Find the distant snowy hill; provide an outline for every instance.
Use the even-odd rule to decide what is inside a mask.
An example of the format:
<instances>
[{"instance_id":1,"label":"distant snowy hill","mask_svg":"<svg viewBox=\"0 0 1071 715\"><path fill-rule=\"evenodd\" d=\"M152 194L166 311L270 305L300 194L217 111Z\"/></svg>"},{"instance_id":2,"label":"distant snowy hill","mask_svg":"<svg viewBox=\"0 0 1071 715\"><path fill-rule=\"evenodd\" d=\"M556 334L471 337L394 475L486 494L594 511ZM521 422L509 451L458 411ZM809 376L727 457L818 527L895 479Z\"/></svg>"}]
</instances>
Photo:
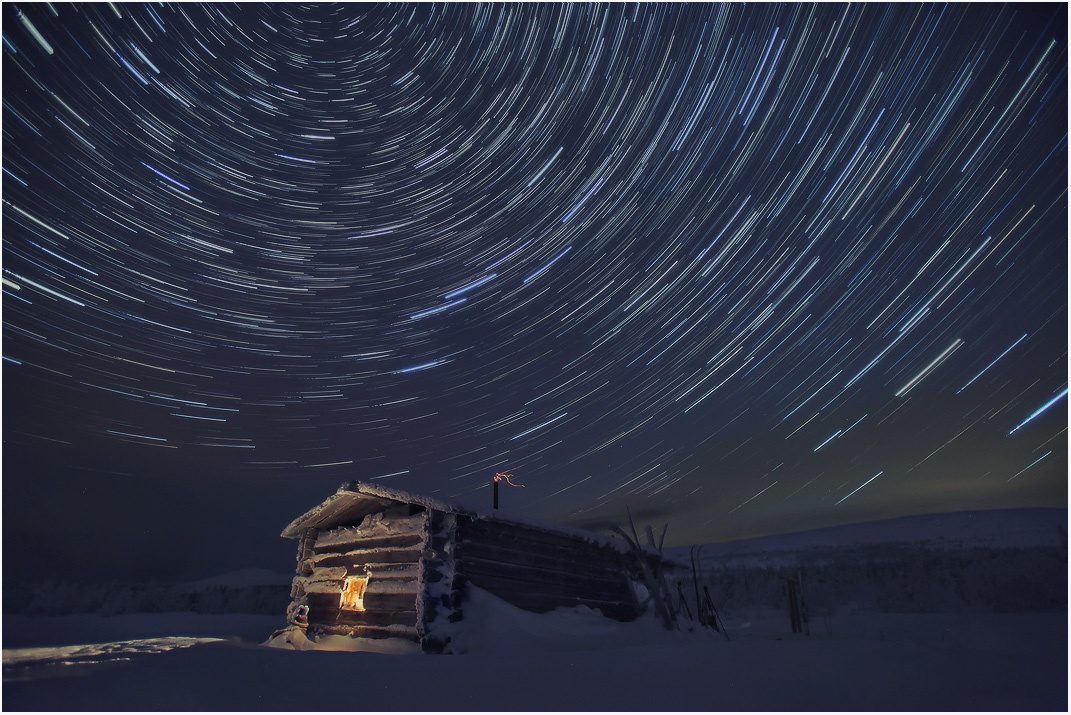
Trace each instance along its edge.
<instances>
[{"instance_id":1,"label":"distant snowy hill","mask_svg":"<svg viewBox=\"0 0 1071 715\"><path fill-rule=\"evenodd\" d=\"M666 556L680 564L675 577L692 584L692 552L698 556L695 567L701 586L707 586L718 609L739 613L758 608L782 608L787 604L788 581L794 581L812 615L829 615L843 610L864 609L887 613L930 613L981 610L999 612L1058 611L1067 608L1067 509L1015 509L916 516L694 547L666 549Z\"/></svg>"},{"instance_id":2,"label":"distant snowy hill","mask_svg":"<svg viewBox=\"0 0 1071 715\"><path fill-rule=\"evenodd\" d=\"M207 614L237 613L270 615L285 614L290 598L291 576L260 568L248 568L184 584L115 582L109 583L73 584L52 580L21 582L4 580L3 613L45 616L92 613L110 616L133 613L189 612ZM74 592L79 597L70 598Z\"/></svg>"},{"instance_id":3,"label":"distant snowy hill","mask_svg":"<svg viewBox=\"0 0 1071 715\"><path fill-rule=\"evenodd\" d=\"M269 585L280 586L289 586L293 578L293 574L281 573L262 568L253 567L230 572L216 576L184 584L182 588L197 590L213 587L236 588L244 588Z\"/></svg>"},{"instance_id":4,"label":"distant snowy hill","mask_svg":"<svg viewBox=\"0 0 1071 715\"><path fill-rule=\"evenodd\" d=\"M1068 510L1035 508L960 512L912 516L734 541L703 545L704 558L740 556L747 554L791 552L820 547L847 547L884 544L924 544L931 547L954 549L987 547L1006 548L1058 547L1067 543ZM666 550L668 555L688 561L689 546Z\"/></svg>"}]
</instances>

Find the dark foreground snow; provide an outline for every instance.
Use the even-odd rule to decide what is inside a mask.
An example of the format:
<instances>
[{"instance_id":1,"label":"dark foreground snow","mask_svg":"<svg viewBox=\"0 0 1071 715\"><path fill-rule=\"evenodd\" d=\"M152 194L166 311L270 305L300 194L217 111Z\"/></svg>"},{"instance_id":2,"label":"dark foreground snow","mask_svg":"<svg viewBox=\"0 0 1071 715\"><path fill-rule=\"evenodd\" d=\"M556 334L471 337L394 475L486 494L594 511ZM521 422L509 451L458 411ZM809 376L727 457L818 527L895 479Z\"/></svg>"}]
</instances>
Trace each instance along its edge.
<instances>
[{"instance_id":1,"label":"dark foreground snow","mask_svg":"<svg viewBox=\"0 0 1071 715\"><path fill-rule=\"evenodd\" d=\"M883 710L1067 710L1067 613L971 614L841 614L811 622L811 636L791 635L784 612L766 612L728 620L729 641L712 632L668 633L649 621L620 625L579 609L535 616L499 603L483 611L468 640L468 654L443 656L286 650L259 645L281 623L273 617L175 614L4 619L4 710L209 710L464 711ZM77 649L57 644L93 642L104 626L114 636L109 643Z\"/></svg>"},{"instance_id":2,"label":"dark foreground snow","mask_svg":"<svg viewBox=\"0 0 1071 715\"><path fill-rule=\"evenodd\" d=\"M362 642L337 637L317 643L290 636L304 651L263 645L284 624L283 615L191 612L5 616L3 620L3 709L10 711L264 711L1068 711L1066 512L1019 511L915 518L708 547L704 552L704 573L729 633L664 631L651 614L631 624L618 623L582 607L538 615L522 611L474 588L453 644L465 654L436 656L322 650L358 647ZM801 579L810 614L809 635L792 635L783 592L786 577ZM200 586L230 588L232 579Z\"/></svg>"}]
</instances>

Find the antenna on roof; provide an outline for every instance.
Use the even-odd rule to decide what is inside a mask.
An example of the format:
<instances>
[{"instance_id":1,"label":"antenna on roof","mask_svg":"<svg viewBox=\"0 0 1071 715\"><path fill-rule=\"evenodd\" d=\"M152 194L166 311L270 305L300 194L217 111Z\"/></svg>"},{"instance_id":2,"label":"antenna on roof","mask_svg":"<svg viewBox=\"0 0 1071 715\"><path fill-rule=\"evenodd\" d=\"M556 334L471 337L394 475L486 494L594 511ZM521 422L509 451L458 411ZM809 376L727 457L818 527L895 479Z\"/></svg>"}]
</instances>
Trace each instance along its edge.
<instances>
[{"instance_id":1,"label":"antenna on roof","mask_svg":"<svg viewBox=\"0 0 1071 715\"><path fill-rule=\"evenodd\" d=\"M513 487L524 487L524 485L514 484L509 478L513 476L512 473L513 469L511 469L501 473L496 473L493 483L493 508L497 511L499 504L499 482L504 480Z\"/></svg>"}]
</instances>

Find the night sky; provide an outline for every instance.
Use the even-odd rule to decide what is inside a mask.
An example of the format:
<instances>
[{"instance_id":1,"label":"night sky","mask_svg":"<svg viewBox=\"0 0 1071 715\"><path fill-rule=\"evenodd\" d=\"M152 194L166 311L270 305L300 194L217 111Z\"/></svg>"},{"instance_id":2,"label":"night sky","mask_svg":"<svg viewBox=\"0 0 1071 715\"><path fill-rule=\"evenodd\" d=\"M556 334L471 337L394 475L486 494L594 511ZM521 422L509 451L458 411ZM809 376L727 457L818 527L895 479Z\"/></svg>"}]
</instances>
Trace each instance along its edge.
<instances>
[{"instance_id":1,"label":"night sky","mask_svg":"<svg viewBox=\"0 0 1071 715\"><path fill-rule=\"evenodd\" d=\"M288 571L296 545L277 536L288 522L354 478L489 510L495 472L513 474L501 495L504 514L591 528L624 521L627 506L640 526L669 524L667 544L699 543L920 513L1067 504L1067 4L1041 5L429 5L3 4L3 502L5 578L37 574L178 578L255 565Z\"/></svg>"}]
</instances>

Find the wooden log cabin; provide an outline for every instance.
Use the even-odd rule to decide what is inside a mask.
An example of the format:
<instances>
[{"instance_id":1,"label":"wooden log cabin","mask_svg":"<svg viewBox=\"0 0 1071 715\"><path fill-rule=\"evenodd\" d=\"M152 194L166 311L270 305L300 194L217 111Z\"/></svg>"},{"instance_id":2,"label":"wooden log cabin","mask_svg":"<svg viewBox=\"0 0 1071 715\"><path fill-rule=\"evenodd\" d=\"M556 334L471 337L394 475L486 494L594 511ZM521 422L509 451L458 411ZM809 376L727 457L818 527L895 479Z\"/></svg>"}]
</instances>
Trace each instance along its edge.
<instances>
[{"instance_id":1,"label":"wooden log cabin","mask_svg":"<svg viewBox=\"0 0 1071 715\"><path fill-rule=\"evenodd\" d=\"M635 619L643 609L635 585L651 567L640 560L658 559L658 555L629 549L618 540L598 534L530 523L459 508L430 498L372 484L351 482L343 484L336 493L286 526L281 536L298 540L297 565L287 616L291 627L304 628L309 636L342 635L360 638L401 638L418 643L424 652L443 652L449 641L448 633L464 619L467 591L476 586L520 608L541 613L560 607L586 605L622 622Z\"/></svg>"}]
</instances>

